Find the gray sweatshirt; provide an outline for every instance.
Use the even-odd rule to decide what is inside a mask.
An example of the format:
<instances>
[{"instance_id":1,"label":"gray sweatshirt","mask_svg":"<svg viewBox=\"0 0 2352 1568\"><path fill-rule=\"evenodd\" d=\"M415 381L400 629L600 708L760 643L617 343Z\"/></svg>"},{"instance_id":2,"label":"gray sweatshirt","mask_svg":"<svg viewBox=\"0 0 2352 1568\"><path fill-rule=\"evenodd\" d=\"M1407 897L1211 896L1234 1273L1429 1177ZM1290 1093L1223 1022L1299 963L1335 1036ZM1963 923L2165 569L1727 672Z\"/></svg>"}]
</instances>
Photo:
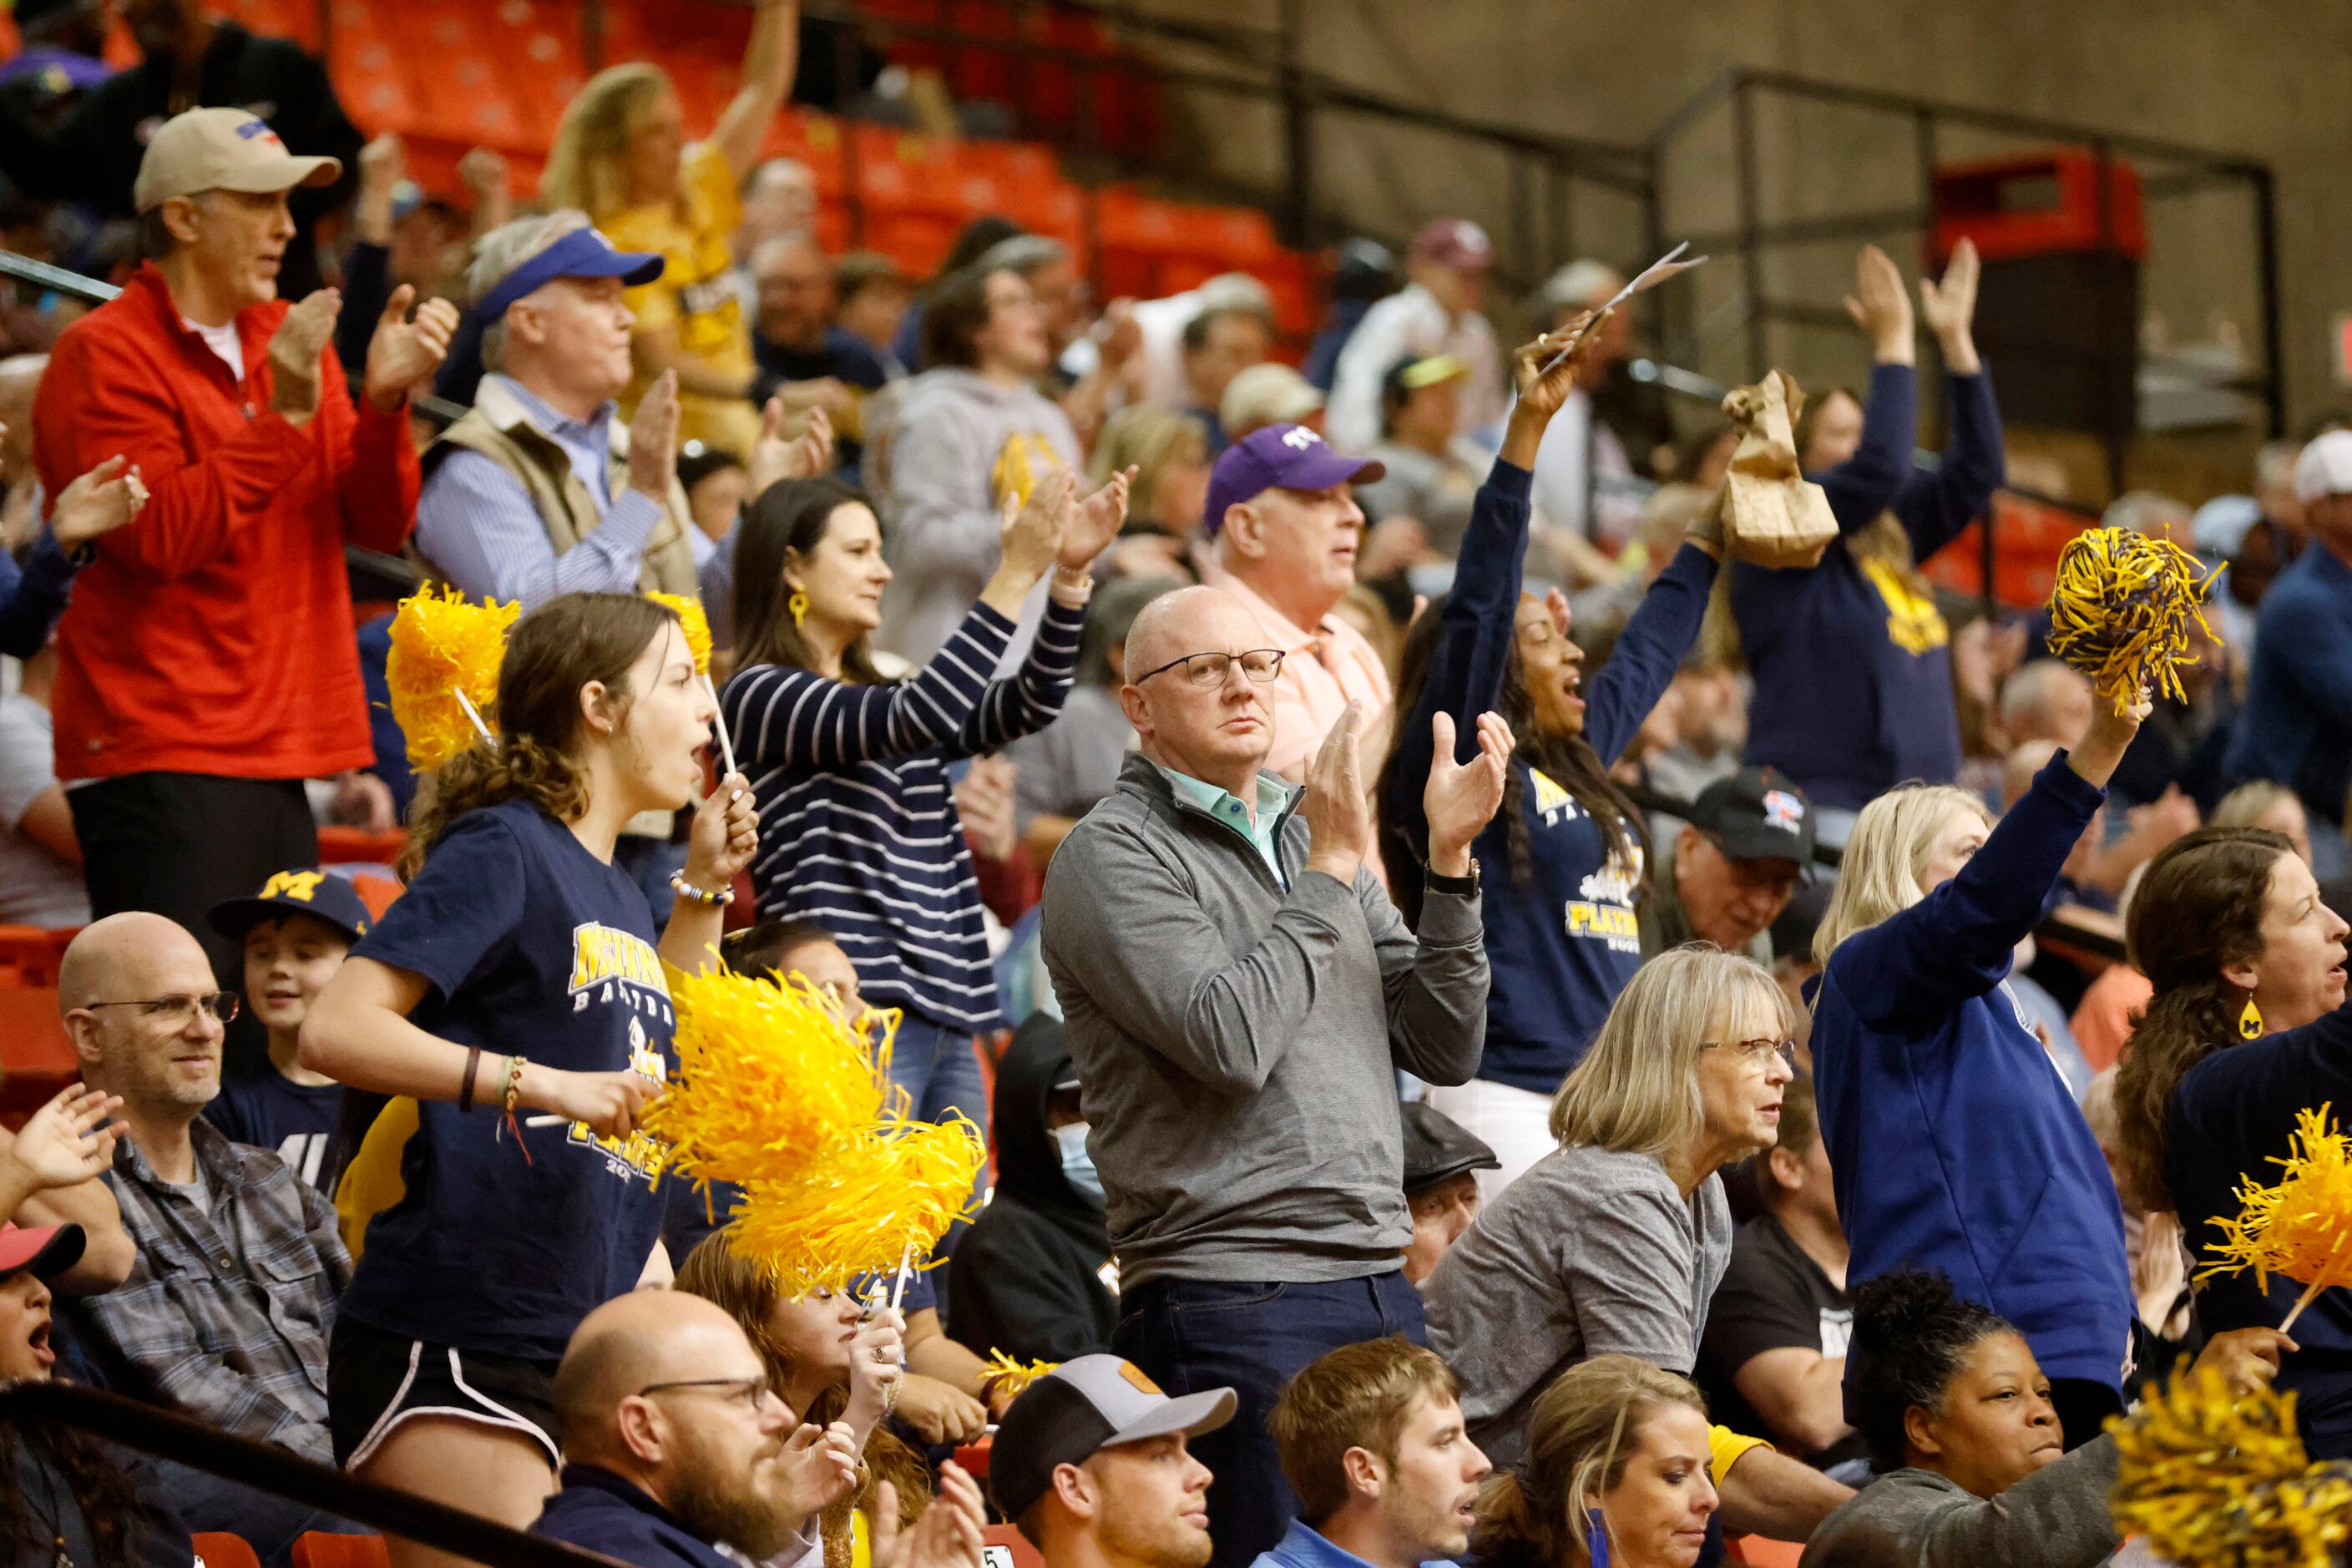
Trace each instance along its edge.
<instances>
[{"instance_id":1,"label":"gray sweatshirt","mask_svg":"<svg viewBox=\"0 0 2352 1568\"><path fill-rule=\"evenodd\" d=\"M2103 1435L2053 1462L1990 1500L1979 1499L1939 1474L1918 1468L1903 1468L1878 1479L1834 1511L1815 1530L1801 1556L1801 1568L2094 1568L2106 1562L2121 1546L2107 1504L2118 1467L2114 1438Z\"/></svg>"},{"instance_id":2,"label":"gray sweatshirt","mask_svg":"<svg viewBox=\"0 0 2352 1568\"><path fill-rule=\"evenodd\" d=\"M941 368L914 380L895 421L888 467L887 557L898 575L886 595L881 644L919 666L936 652L968 612L1001 560L1001 498L1010 488L1023 494L1055 463L1082 469L1079 442L1059 405L1027 386L1005 387L969 371ZM1036 613L1025 614L1007 658L1017 660L1035 626ZM1043 584L1031 611L1042 608Z\"/></svg>"},{"instance_id":3,"label":"gray sweatshirt","mask_svg":"<svg viewBox=\"0 0 2352 1568\"><path fill-rule=\"evenodd\" d=\"M1401 1066L1433 1084L1461 1084L1474 1074L1482 1050L1488 978L1477 900L1430 892L1416 941L1368 869L1350 887L1303 868L1311 836L1291 803L1277 837L1286 890L1243 833L1177 795L1155 764L1139 754L1129 758L1114 792L1082 820L1053 857L1044 891L1042 951L1065 1013L1123 1289L1149 1279L1306 1282L1367 1277L1397 1268L1412 1228L1402 1189L1402 1133L1392 1069Z\"/></svg>"}]
</instances>

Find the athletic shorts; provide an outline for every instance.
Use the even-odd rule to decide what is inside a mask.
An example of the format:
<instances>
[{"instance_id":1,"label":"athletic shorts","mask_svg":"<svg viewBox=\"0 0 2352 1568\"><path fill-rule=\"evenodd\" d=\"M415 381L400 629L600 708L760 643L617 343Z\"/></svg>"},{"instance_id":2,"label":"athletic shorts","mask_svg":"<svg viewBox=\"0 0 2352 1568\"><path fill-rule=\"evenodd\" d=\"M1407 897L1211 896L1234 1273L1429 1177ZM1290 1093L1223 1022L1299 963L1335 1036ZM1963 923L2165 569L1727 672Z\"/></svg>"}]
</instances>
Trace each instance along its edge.
<instances>
[{"instance_id":1,"label":"athletic shorts","mask_svg":"<svg viewBox=\"0 0 2352 1568\"><path fill-rule=\"evenodd\" d=\"M498 1356L393 1335L341 1315L330 1342L330 1428L336 1462L349 1471L362 1468L391 1433L411 1417L430 1416L461 1419L519 1433L542 1447L553 1469L562 1464L553 1390L554 1364Z\"/></svg>"}]
</instances>

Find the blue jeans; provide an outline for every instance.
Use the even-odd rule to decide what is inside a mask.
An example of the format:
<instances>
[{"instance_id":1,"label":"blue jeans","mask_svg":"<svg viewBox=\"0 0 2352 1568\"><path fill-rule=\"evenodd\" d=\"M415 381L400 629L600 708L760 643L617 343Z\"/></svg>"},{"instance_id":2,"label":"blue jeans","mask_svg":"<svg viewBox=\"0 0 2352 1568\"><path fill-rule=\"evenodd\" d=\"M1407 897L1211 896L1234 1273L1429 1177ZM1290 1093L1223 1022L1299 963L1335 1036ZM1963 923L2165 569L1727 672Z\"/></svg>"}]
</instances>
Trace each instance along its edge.
<instances>
[{"instance_id":1,"label":"blue jeans","mask_svg":"<svg viewBox=\"0 0 2352 1568\"><path fill-rule=\"evenodd\" d=\"M1237 1413L1225 1426L1191 1440L1190 1448L1214 1473L1208 1498L1213 1552L1210 1568L1244 1568L1281 1539L1299 1510L1297 1500L1283 1478L1276 1446L1265 1429L1267 1417L1286 1381L1326 1352L1345 1345L1396 1334L1424 1344L1425 1330L1421 1297L1398 1268L1376 1276L1318 1283L1218 1282L1152 1279L1124 1294L1113 1347L1173 1396L1228 1386L1237 1394Z\"/></svg>"},{"instance_id":2,"label":"blue jeans","mask_svg":"<svg viewBox=\"0 0 2352 1568\"><path fill-rule=\"evenodd\" d=\"M293 1542L303 1533L370 1534L374 1531L341 1519L311 1505L281 1498L173 1461L149 1460L163 1495L192 1532L226 1531L242 1536L253 1548L266 1568L289 1568Z\"/></svg>"},{"instance_id":3,"label":"blue jeans","mask_svg":"<svg viewBox=\"0 0 2352 1568\"><path fill-rule=\"evenodd\" d=\"M906 1012L896 1036L888 1071L893 1083L908 1092L914 1120L937 1122L957 1113L972 1121L985 1141L990 1128L990 1106L972 1035ZM933 1255L946 1258L969 1223L967 1219L952 1226ZM973 1214L988 1176L984 1167L975 1184Z\"/></svg>"}]
</instances>

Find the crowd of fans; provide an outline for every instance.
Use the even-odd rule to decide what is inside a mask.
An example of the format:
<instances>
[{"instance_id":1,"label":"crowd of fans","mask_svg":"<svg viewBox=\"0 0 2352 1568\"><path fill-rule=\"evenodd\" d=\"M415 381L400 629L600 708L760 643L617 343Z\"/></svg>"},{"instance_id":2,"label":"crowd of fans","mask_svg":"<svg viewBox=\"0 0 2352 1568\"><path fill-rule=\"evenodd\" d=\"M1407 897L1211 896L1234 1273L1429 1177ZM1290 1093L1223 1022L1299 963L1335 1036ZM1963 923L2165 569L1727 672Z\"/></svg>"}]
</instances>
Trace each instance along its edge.
<instances>
[{"instance_id":1,"label":"crowd of fans","mask_svg":"<svg viewBox=\"0 0 2352 1568\"><path fill-rule=\"evenodd\" d=\"M2113 1552L2111 1416L2183 1355L2291 1390L2312 1453L2352 1458L2352 1296L2325 1289L2285 1336L2292 1281L2190 1283L2242 1176L2284 1152L2299 1110L2352 1099L2345 972L2352 752L2352 423L2263 451L2251 492L2188 510L2137 492L2111 514L2221 569L2186 693L2114 704L2047 651L2048 617L1942 594L1919 568L1986 510L2007 468L1994 377L1974 348L1975 252L1916 285L1866 247L1847 307L1875 360L1867 388L1815 396L1795 437L1840 531L1815 567L1765 569L1728 550L1715 499L1729 447L1633 381L1614 269L1576 260L1525 303L1538 331L1507 356L1487 315L1492 247L1467 220L1341 254L1327 327L1294 370L1256 279L1097 306L1063 243L982 219L930 279L818 245L808 172L757 153L794 76L796 6L761 0L735 99L699 141L659 68L615 66L579 93L534 198L488 153L465 161L470 211L423 197L389 138L362 144L309 58L173 0L129 0L143 66L92 70L89 5L18 3L35 76L0 72L0 164L54 256L122 278L120 299L10 313L0 434L0 921L70 929L56 999L81 1077L0 1144L0 1380L71 1377L477 1514L643 1565L976 1568L992 1508L1056 1568L1400 1568L1443 1558L1521 1568L1694 1568L1748 1532L1807 1544L1805 1563L2090 1566ZM855 1026L898 1014L889 1073L917 1115L989 1130L992 1172L907 1295L783 1295L639 1126L676 1064L671 971L803 975ZM0 1563L184 1563L189 1531L236 1531L277 1565L304 1531L358 1528L188 1466L152 1464L43 1421L0 1421ZM384 714L385 619L355 623L342 547L405 553L427 581L517 605L487 739L419 777ZM380 917L318 849L321 820L406 828L400 896ZM1921 327L1947 376L1942 458L1916 460ZM700 599L716 643L707 679L661 594ZM1014 1392L994 1355L1057 1366Z\"/></svg>"}]
</instances>

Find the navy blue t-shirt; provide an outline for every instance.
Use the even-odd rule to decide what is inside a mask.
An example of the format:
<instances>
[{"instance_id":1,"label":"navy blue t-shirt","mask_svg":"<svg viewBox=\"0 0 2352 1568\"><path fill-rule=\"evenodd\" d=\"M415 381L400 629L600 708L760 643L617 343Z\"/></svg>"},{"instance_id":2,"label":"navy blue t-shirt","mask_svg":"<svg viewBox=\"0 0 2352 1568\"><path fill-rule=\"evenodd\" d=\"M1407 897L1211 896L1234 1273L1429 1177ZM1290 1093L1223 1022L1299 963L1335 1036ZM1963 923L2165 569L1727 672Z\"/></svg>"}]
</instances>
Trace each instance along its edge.
<instances>
[{"instance_id":1,"label":"navy blue t-shirt","mask_svg":"<svg viewBox=\"0 0 2352 1568\"><path fill-rule=\"evenodd\" d=\"M340 1084L307 1085L293 1082L265 1059L256 1069L226 1079L218 1095L202 1113L232 1142L274 1151L300 1180L319 1188L328 1151L337 1131L343 1090Z\"/></svg>"},{"instance_id":2,"label":"navy blue t-shirt","mask_svg":"<svg viewBox=\"0 0 2352 1568\"><path fill-rule=\"evenodd\" d=\"M552 1363L590 1310L635 1288L660 1230L663 1205L651 1187L657 1146L641 1132L625 1142L600 1139L581 1124L522 1128L520 1148L496 1110L499 1085L485 1081L470 1114L448 1101L425 1101L400 1161L404 1197L374 1218L341 1310L379 1331L468 1351ZM518 1051L543 1067L586 1073L634 1069L659 1084L675 1069L674 1017L645 896L625 874L596 859L568 829L531 803L511 802L463 816L435 847L418 877L352 953L421 975L432 987L411 1021L441 1038L490 1051Z\"/></svg>"}]
</instances>

